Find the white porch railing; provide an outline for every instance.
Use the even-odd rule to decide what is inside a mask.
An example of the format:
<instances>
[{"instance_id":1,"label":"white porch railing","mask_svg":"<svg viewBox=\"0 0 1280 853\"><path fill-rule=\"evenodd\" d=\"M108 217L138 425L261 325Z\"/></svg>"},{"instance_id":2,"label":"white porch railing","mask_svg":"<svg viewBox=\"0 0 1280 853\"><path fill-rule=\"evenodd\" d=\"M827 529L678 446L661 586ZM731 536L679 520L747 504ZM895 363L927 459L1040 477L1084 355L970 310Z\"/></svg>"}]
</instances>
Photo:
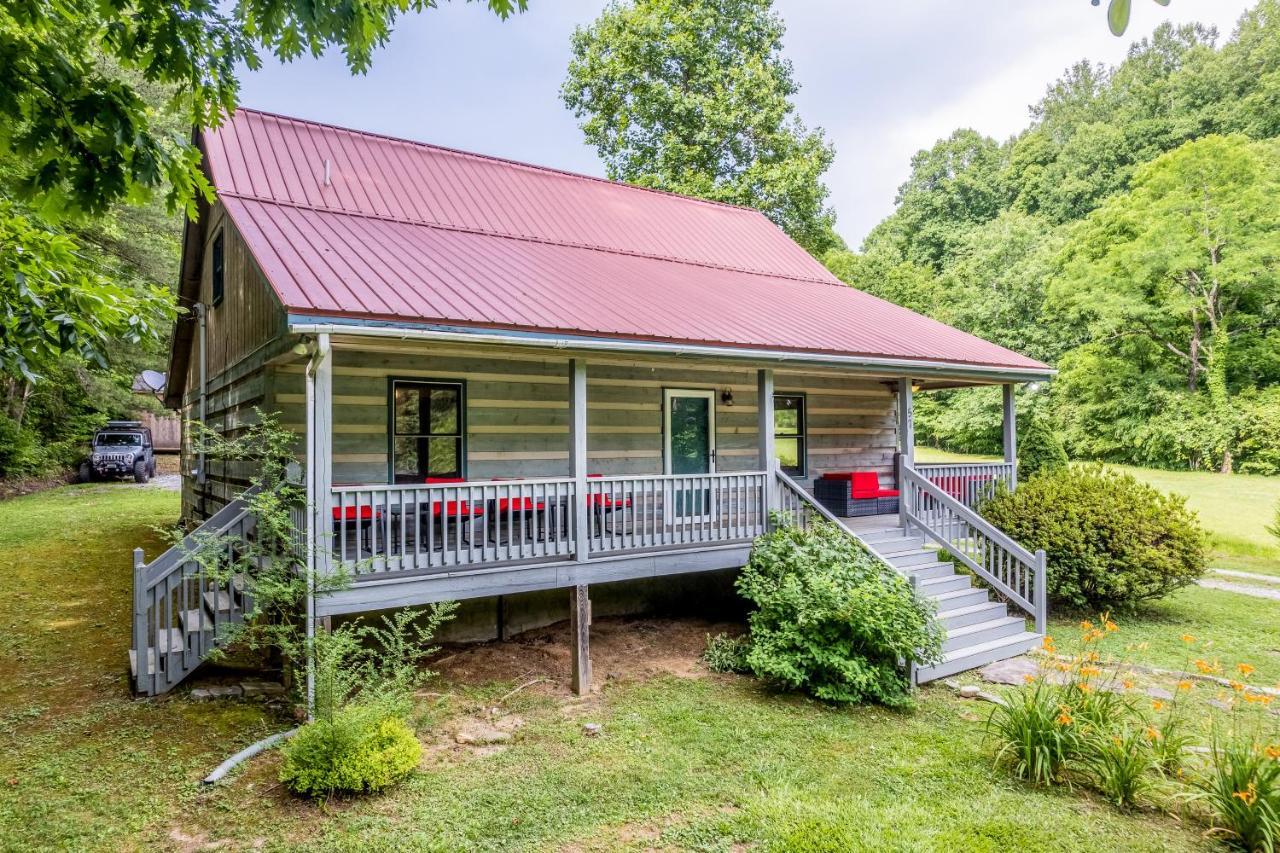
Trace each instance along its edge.
<instances>
[{"instance_id":1,"label":"white porch railing","mask_svg":"<svg viewBox=\"0 0 1280 853\"><path fill-rule=\"evenodd\" d=\"M975 509L982 499L991 493L996 483L1002 483L1011 490L1016 487L1016 464L1005 462L983 462L979 463L916 463L913 470L969 509Z\"/></svg>"},{"instance_id":2,"label":"white porch railing","mask_svg":"<svg viewBox=\"0 0 1280 853\"><path fill-rule=\"evenodd\" d=\"M1031 553L959 500L901 459L899 474L901 507L900 514L908 531L915 528L959 560L979 578L1008 600L1034 617L1037 633L1045 633L1047 622L1046 556L1043 550Z\"/></svg>"},{"instance_id":3,"label":"white porch railing","mask_svg":"<svg viewBox=\"0 0 1280 853\"><path fill-rule=\"evenodd\" d=\"M750 540L766 530L765 477L762 472L586 478L586 519L576 520L578 482L571 478L504 480L448 484L360 485L333 487L329 545L330 558L358 575L408 571L433 571L577 558L581 530L587 557L663 548Z\"/></svg>"},{"instance_id":4,"label":"white porch railing","mask_svg":"<svg viewBox=\"0 0 1280 853\"><path fill-rule=\"evenodd\" d=\"M638 477L587 478L588 538L589 553L606 553L672 546L705 544L752 539L766 531L767 517L765 506L765 475L759 472L694 475L654 475Z\"/></svg>"}]
</instances>

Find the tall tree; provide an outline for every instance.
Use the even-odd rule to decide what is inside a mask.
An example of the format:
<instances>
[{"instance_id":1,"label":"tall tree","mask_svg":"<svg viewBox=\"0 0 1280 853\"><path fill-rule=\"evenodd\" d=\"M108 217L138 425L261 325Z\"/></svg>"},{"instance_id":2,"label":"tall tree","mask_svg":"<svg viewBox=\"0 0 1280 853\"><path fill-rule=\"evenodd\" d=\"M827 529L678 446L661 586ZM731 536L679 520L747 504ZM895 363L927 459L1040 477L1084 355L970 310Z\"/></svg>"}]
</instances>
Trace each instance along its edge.
<instances>
[{"instance_id":1,"label":"tall tree","mask_svg":"<svg viewBox=\"0 0 1280 853\"><path fill-rule=\"evenodd\" d=\"M1184 380L1188 393L1206 392L1221 470L1230 471L1239 429L1230 394L1259 381L1252 365L1232 356L1238 338L1248 342L1280 325L1280 209L1274 202L1280 192L1280 142L1254 142L1241 135L1204 137L1163 155L1136 171L1130 193L1113 197L1074 230L1065 252L1064 274L1050 289L1056 306L1090 328L1092 339L1114 352L1124 352L1135 341L1144 350L1156 349Z\"/></svg>"},{"instance_id":2,"label":"tall tree","mask_svg":"<svg viewBox=\"0 0 1280 853\"><path fill-rule=\"evenodd\" d=\"M790 62L782 57L783 24L769 0L614 0L591 26L574 31L571 60L561 97L579 120L588 142L595 146L611 179L757 208L815 255L839 244L822 177L835 156L821 130L807 130L796 114L791 99L798 89Z\"/></svg>"},{"instance_id":3,"label":"tall tree","mask_svg":"<svg viewBox=\"0 0 1280 853\"><path fill-rule=\"evenodd\" d=\"M376 48L384 44L398 15L435 6L437 0L364 0L354 3L329 0L299 4L283 0L186 0L179 2L108 0L11 0L0 7L0 134L27 162L23 184L28 195L41 200L43 215L67 211L97 214L123 198L139 198L167 184L171 203L192 205L195 194L208 191L198 169L198 154L185 138L166 135L135 84L103 65L102 57L148 81L173 87L191 125L213 127L237 105L237 67L258 68L264 51L286 60L339 46L353 72L365 72ZM504 17L527 5L527 0L485 0L492 11Z\"/></svg>"}]
</instances>

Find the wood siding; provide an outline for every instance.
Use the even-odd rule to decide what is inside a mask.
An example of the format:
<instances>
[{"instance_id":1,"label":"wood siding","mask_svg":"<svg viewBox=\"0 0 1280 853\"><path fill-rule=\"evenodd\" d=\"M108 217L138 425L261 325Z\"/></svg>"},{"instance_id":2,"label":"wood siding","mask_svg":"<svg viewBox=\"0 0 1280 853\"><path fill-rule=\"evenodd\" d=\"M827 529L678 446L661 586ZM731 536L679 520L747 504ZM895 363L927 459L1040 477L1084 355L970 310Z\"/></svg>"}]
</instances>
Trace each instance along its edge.
<instances>
[{"instance_id":1,"label":"wood siding","mask_svg":"<svg viewBox=\"0 0 1280 853\"><path fill-rule=\"evenodd\" d=\"M206 327L207 426L219 432L232 434L256 420L255 406L270 412L271 403L269 391L274 375L271 360L285 350L285 312L220 203L211 207L206 228L199 301L207 306ZM251 472L243 463L207 461L205 484L196 483L197 458L192 447L185 446L182 455L182 511L185 522L202 521L246 488ZM200 334L197 328L191 339L191 349L181 415L185 421L200 418ZM219 305L212 306L213 242L221 231L224 235L224 295ZM184 443L190 445L191 439L184 435Z\"/></svg>"},{"instance_id":2,"label":"wood siding","mask_svg":"<svg viewBox=\"0 0 1280 853\"><path fill-rule=\"evenodd\" d=\"M474 480L506 476L549 477L570 475L568 359L547 355L451 346L391 347L335 348L333 443L335 483L384 483L388 481L388 383L391 378L466 381L466 476ZM636 475L663 472L662 393L664 388L707 389L716 391L717 472L753 471L757 468L757 388L754 368L691 365L618 359L588 361L588 468L593 474ZM777 372L777 393L806 393L808 425L808 471L870 469L891 477L896 431L893 393L880 380ZM300 433L305 422L303 365L294 363L275 370L271 405ZM720 403L720 393L731 390L734 404Z\"/></svg>"}]
</instances>

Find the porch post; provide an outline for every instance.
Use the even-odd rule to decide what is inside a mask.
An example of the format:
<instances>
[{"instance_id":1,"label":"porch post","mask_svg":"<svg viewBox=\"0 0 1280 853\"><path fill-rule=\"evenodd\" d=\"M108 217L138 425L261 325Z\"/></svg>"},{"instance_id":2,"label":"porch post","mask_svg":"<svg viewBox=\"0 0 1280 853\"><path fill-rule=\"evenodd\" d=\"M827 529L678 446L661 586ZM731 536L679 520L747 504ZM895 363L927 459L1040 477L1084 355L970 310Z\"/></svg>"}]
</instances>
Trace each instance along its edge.
<instances>
[{"instance_id":1,"label":"porch post","mask_svg":"<svg viewBox=\"0 0 1280 853\"><path fill-rule=\"evenodd\" d=\"M1014 385L1006 382L1003 386L1003 448L1004 462L1012 466L1009 486L1016 489L1017 481L1017 459L1016 416L1014 392Z\"/></svg>"},{"instance_id":2,"label":"porch post","mask_svg":"<svg viewBox=\"0 0 1280 853\"><path fill-rule=\"evenodd\" d=\"M907 516L910 509L910 491L907 487L905 473L909 469L914 470L914 413L912 380L906 376L898 380L897 396L899 449L898 468L895 472L899 491L899 522L904 531L909 529Z\"/></svg>"},{"instance_id":3,"label":"porch post","mask_svg":"<svg viewBox=\"0 0 1280 853\"><path fill-rule=\"evenodd\" d=\"M576 695L585 695L590 692L592 676L589 652L589 631L591 620L591 609L587 584L578 584L570 589L570 620L571 670L571 690Z\"/></svg>"},{"instance_id":4,"label":"porch post","mask_svg":"<svg viewBox=\"0 0 1280 853\"><path fill-rule=\"evenodd\" d=\"M770 512L779 507L776 449L775 444L774 388L774 374L772 369L759 369L758 374L758 465L765 474L763 501L764 518L767 525Z\"/></svg>"},{"instance_id":5,"label":"porch post","mask_svg":"<svg viewBox=\"0 0 1280 853\"><path fill-rule=\"evenodd\" d=\"M899 450L901 457L909 467L914 468L914 447L915 443L914 422L913 390L911 379L905 377L898 380Z\"/></svg>"},{"instance_id":6,"label":"porch post","mask_svg":"<svg viewBox=\"0 0 1280 853\"><path fill-rule=\"evenodd\" d=\"M587 391L586 362L581 359L571 359L569 363L570 397L570 444L571 476L575 479L574 504L572 509L575 557L578 562L585 562L589 555L589 523L587 503Z\"/></svg>"},{"instance_id":7,"label":"porch post","mask_svg":"<svg viewBox=\"0 0 1280 853\"><path fill-rule=\"evenodd\" d=\"M321 334L305 371L306 395L306 434L305 438L306 496L310 513L307 526L307 589L305 631L309 647L315 635L315 577L331 571L328 533L332 528L332 440L332 357L329 334ZM315 681L313 649L307 648L306 705L309 720L313 718Z\"/></svg>"}]
</instances>

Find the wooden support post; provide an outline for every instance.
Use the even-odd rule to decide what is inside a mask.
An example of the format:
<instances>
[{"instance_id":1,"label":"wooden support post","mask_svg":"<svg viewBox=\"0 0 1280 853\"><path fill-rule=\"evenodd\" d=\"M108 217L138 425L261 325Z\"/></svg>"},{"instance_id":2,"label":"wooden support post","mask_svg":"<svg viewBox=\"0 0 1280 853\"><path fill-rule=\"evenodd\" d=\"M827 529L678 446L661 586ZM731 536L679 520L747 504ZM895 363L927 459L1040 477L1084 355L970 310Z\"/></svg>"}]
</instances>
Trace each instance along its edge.
<instances>
[{"instance_id":1,"label":"wooden support post","mask_svg":"<svg viewBox=\"0 0 1280 853\"><path fill-rule=\"evenodd\" d=\"M908 466L914 468L914 446L915 442L914 425L914 410L912 380L905 377L898 380L899 450L902 458Z\"/></svg>"},{"instance_id":2,"label":"wooden support post","mask_svg":"<svg viewBox=\"0 0 1280 853\"><path fill-rule=\"evenodd\" d=\"M1014 385L1006 382L1003 386L1003 453L1005 463L1013 466L1010 485L1016 488L1017 476L1016 465L1017 461L1016 414L1014 392Z\"/></svg>"},{"instance_id":3,"label":"wooden support post","mask_svg":"<svg viewBox=\"0 0 1280 853\"><path fill-rule=\"evenodd\" d=\"M591 608L587 584L579 584L570 589L570 635L572 670L571 675L571 688L573 693L580 696L590 693L592 678L589 639L589 632L591 621Z\"/></svg>"},{"instance_id":4,"label":"wooden support post","mask_svg":"<svg viewBox=\"0 0 1280 853\"><path fill-rule=\"evenodd\" d=\"M589 526L587 492L587 387L586 362L580 359L569 360L570 411L570 445L571 475L575 481L574 502L572 507L574 552L577 562L586 562L589 556Z\"/></svg>"},{"instance_id":5,"label":"wooden support post","mask_svg":"<svg viewBox=\"0 0 1280 853\"><path fill-rule=\"evenodd\" d=\"M758 374L758 398L757 402L758 422L758 463L761 471L765 472L764 495L764 518L767 525L770 513L779 508L779 498L775 441L774 392L774 374L772 369L759 369Z\"/></svg>"}]
</instances>

